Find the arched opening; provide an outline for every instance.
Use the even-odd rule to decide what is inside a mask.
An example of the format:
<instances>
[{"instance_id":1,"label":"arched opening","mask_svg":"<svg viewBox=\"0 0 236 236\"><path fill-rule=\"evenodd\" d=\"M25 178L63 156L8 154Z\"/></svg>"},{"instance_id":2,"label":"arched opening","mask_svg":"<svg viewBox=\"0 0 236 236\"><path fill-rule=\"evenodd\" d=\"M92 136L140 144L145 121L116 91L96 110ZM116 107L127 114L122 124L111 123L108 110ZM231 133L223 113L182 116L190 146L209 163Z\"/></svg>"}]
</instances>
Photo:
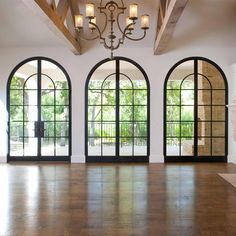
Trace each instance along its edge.
<instances>
[{"instance_id":1,"label":"arched opening","mask_svg":"<svg viewBox=\"0 0 236 236\"><path fill-rule=\"evenodd\" d=\"M148 162L149 155L149 84L147 76L143 69L136 63L128 58L116 57L114 60L106 59L97 64L91 71L88 76L85 89L86 97L86 110L85 114L86 134L86 142L85 146L87 162Z\"/></svg>"},{"instance_id":2,"label":"arched opening","mask_svg":"<svg viewBox=\"0 0 236 236\"><path fill-rule=\"evenodd\" d=\"M164 151L165 161L218 161L227 162L227 124L228 120L227 116L228 92L228 87L226 78L220 67L213 62L207 59L199 57L195 57L182 60L172 67L167 76L165 81L164 90Z\"/></svg>"},{"instance_id":3,"label":"arched opening","mask_svg":"<svg viewBox=\"0 0 236 236\"><path fill-rule=\"evenodd\" d=\"M9 119L8 128L8 161L26 160L69 161L71 153L71 88L69 76L63 67L58 63L50 59L42 57L33 57L25 60L15 67L8 79L7 92L7 103Z\"/></svg>"}]
</instances>

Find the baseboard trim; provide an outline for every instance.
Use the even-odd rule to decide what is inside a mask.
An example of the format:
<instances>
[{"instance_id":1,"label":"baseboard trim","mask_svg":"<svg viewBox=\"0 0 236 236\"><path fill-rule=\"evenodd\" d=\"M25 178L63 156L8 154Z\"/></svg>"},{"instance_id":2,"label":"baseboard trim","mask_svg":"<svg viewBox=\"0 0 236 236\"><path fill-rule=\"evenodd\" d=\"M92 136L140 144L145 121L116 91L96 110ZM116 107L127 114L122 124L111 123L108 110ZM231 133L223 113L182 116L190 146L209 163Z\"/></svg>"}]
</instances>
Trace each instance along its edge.
<instances>
[{"instance_id":1,"label":"baseboard trim","mask_svg":"<svg viewBox=\"0 0 236 236\"><path fill-rule=\"evenodd\" d=\"M149 159L149 163L164 163L164 156L162 155L150 155Z\"/></svg>"},{"instance_id":2,"label":"baseboard trim","mask_svg":"<svg viewBox=\"0 0 236 236\"><path fill-rule=\"evenodd\" d=\"M71 163L85 163L85 156L83 155L72 155L71 158Z\"/></svg>"}]
</instances>

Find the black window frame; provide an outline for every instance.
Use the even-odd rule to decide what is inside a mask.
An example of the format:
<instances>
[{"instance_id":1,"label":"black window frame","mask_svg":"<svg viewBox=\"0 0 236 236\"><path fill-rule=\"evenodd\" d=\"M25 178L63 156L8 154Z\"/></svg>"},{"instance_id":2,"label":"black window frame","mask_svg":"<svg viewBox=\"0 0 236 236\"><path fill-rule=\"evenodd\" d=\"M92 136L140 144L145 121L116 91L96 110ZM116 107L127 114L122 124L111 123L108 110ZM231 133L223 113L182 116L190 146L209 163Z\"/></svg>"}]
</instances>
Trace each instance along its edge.
<instances>
[{"instance_id":1,"label":"black window frame","mask_svg":"<svg viewBox=\"0 0 236 236\"><path fill-rule=\"evenodd\" d=\"M167 74L164 82L163 105L163 147L164 161L167 162L227 162L228 150L228 84L226 76L220 66L211 60L203 57L190 57L183 59L178 62L173 66L171 68ZM193 136L194 140L194 153L192 156L178 155L167 155L167 90L168 92L167 85L168 81L172 73L177 67L183 63L188 61L193 61L194 65L194 71L193 73L195 86L193 90L194 90L194 132ZM218 70L222 77L224 83L224 87L225 95L225 105L224 103L225 111L224 118L225 128L225 133L224 138L225 142L225 155L221 156L216 156L212 155L212 145L211 148L211 155L205 156L198 156L198 138L200 137L198 134L198 106L202 106L198 102L198 92L200 89L196 86L198 81L198 75L205 76L198 72L198 61L204 61L212 65ZM215 90L211 88L211 104L210 106L213 107L212 102L212 91ZM211 139L215 137L212 136L212 126L211 129ZM212 119L212 113L210 123L214 122ZM180 90L181 92L181 87ZM181 94L180 97L181 99Z\"/></svg>"},{"instance_id":2,"label":"black window frame","mask_svg":"<svg viewBox=\"0 0 236 236\"><path fill-rule=\"evenodd\" d=\"M85 87L85 152L86 162L105 162L103 163L109 162L113 163L132 162L149 162L150 148L150 86L147 74L141 66L136 62L131 59L124 57L115 57L111 60L110 57L99 62L92 68L87 77ZM147 155L143 156L125 156L117 155L117 151L120 143L117 139L120 140L119 129L120 122L119 117L120 111L119 93L121 89L117 89L119 87L117 76L119 77L120 71L119 65L119 61L125 61L130 63L137 67L142 74L146 82L147 98L147 121L146 119L147 125ZM115 65L116 86L115 90L119 92L116 93L116 135L116 152L115 156L89 156L88 153L88 116L88 99L89 83L91 78L93 74L100 66L110 61L115 61L116 67Z\"/></svg>"},{"instance_id":3,"label":"black window frame","mask_svg":"<svg viewBox=\"0 0 236 236\"><path fill-rule=\"evenodd\" d=\"M36 57L31 57L24 60L17 64L11 72L8 78L7 85L7 96L6 100L7 100L8 123L7 128L8 126L7 134L8 138L7 151L7 162L14 161L63 161L70 162L72 153L72 119L72 89L70 76L62 65L56 61L50 58L41 56L34 56ZM11 156L10 153L10 105L11 107L10 101L11 81L19 68L30 61L37 61L37 71L36 75L38 76L37 80L38 80L38 86L37 90L38 98L43 90L39 84L41 80L38 79L41 75L45 76L41 69L42 61L46 61L50 62L59 68L64 74L67 81L68 89L68 93L69 101L67 105L64 105L69 108L68 111L69 118L68 123L68 136L67 134L68 140L68 155L56 155L54 150L54 156L50 156L42 155L41 150L37 152L41 154L34 156ZM41 112L43 105L37 104L39 112L38 113L38 117L41 116ZM39 140L39 145L38 150L42 147L41 140ZM60 105L55 104L55 98L53 108ZM54 87L54 94L57 90ZM58 137L54 136L52 137L56 139ZM60 121L54 121L55 123ZM41 139L43 136L38 138ZM38 101L42 99L38 99ZM40 127L43 128L45 127Z\"/></svg>"}]
</instances>

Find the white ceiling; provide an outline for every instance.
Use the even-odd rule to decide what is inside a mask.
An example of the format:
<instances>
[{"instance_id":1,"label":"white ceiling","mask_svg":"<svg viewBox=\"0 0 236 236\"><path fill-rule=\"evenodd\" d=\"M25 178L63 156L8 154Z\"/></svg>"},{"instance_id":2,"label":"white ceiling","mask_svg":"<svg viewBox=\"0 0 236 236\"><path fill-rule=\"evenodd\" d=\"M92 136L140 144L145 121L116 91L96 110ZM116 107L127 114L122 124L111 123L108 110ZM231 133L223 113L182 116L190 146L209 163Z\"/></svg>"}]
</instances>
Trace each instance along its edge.
<instances>
[{"instance_id":1,"label":"white ceiling","mask_svg":"<svg viewBox=\"0 0 236 236\"><path fill-rule=\"evenodd\" d=\"M200 42L210 47L236 46L236 0L190 0L185 10L178 23L174 36L169 46L169 50L182 47L189 44L197 44ZM24 5L21 0L0 0L0 47L65 47L63 42L49 30L47 26ZM139 42L126 41L125 46L138 47L153 47L157 20L157 8L160 0L135 0L124 0L125 4L127 5L134 2L138 3L140 8L139 15L146 13L150 15L151 23L146 39ZM223 39L226 44L228 45L222 45ZM81 11L84 11L83 7L81 7ZM82 3L86 0L80 0ZM97 42L96 47L100 44Z\"/></svg>"}]
</instances>

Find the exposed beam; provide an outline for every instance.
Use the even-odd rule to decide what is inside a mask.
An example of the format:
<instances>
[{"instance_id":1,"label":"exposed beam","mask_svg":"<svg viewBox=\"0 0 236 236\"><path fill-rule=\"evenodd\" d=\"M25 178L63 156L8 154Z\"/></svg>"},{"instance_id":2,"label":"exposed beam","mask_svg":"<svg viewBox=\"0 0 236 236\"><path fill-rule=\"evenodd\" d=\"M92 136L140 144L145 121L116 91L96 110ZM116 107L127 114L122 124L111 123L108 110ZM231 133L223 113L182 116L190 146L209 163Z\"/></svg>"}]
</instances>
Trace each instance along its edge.
<instances>
[{"instance_id":1,"label":"exposed beam","mask_svg":"<svg viewBox=\"0 0 236 236\"><path fill-rule=\"evenodd\" d=\"M69 5L67 0L59 0L59 2L57 8L57 12L59 16L60 16L62 21L64 22L65 19L69 8Z\"/></svg>"},{"instance_id":2,"label":"exposed beam","mask_svg":"<svg viewBox=\"0 0 236 236\"><path fill-rule=\"evenodd\" d=\"M73 53L77 55L82 53L81 52L81 48L79 43L76 38L66 27L64 23L64 19L62 19L60 15L57 12L54 5L55 2L52 0L20 0L23 2L43 20L47 25L56 35L62 39L62 40Z\"/></svg>"},{"instance_id":3,"label":"exposed beam","mask_svg":"<svg viewBox=\"0 0 236 236\"><path fill-rule=\"evenodd\" d=\"M165 14L162 23L158 22L158 26L157 31L156 38L154 46L154 54L157 55L161 54L166 48L173 34L176 25L188 1L189 0L168 0L170 1L161 0L160 8L159 11L159 15L161 12ZM164 5L166 5L166 9L164 11L163 8Z\"/></svg>"}]
</instances>

